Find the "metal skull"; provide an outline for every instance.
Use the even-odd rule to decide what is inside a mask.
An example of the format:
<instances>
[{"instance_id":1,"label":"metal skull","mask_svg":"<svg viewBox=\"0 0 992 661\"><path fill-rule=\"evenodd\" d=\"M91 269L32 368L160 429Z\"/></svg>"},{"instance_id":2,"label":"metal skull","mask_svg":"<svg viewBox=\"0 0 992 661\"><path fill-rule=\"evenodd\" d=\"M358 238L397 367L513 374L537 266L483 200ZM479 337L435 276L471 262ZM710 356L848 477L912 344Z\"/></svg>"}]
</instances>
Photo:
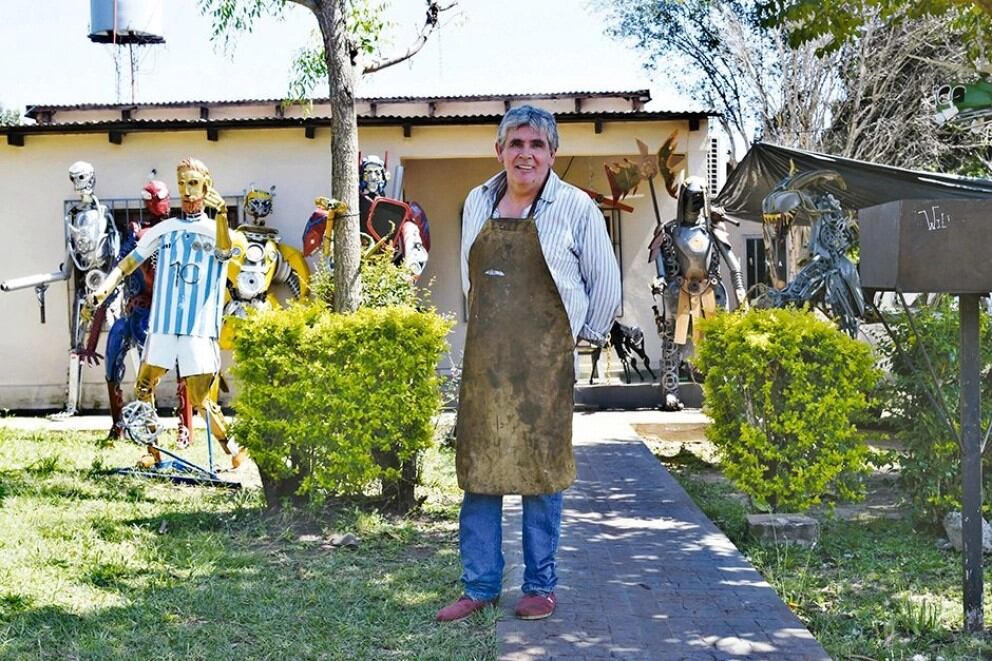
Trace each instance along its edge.
<instances>
[{"instance_id":1,"label":"metal skull","mask_svg":"<svg viewBox=\"0 0 992 661\"><path fill-rule=\"evenodd\" d=\"M83 161L77 161L70 166L68 171L70 180L76 192L83 193L92 193L95 187L95 172L94 167L90 163Z\"/></svg>"}]
</instances>

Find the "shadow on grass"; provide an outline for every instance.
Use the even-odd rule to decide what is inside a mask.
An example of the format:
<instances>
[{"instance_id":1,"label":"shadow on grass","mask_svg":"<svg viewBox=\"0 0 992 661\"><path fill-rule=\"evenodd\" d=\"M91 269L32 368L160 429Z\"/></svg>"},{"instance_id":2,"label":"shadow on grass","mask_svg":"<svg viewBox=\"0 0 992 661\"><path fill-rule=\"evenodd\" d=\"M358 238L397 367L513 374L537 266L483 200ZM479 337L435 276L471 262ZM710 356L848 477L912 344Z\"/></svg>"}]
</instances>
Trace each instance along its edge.
<instances>
[{"instance_id":1,"label":"shadow on grass","mask_svg":"<svg viewBox=\"0 0 992 661\"><path fill-rule=\"evenodd\" d=\"M132 657L230 659L247 657L356 659L398 656L404 658L491 658L496 650L493 627L438 627L432 620L437 607L456 594L457 552L448 532L387 524L367 533L357 549L336 548L326 543L325 520L303 514L274 514L248 507L221 511L167 512L156 516L98 520L97 537L110 543L139 537L138 558L98 557L81 567L53 566L67 586L80 585L99 596L64 607L41 603L43 599L19 594L16 588L0 594L0 656L7 658L127 658Z\"/></svg>"}]
</instances>

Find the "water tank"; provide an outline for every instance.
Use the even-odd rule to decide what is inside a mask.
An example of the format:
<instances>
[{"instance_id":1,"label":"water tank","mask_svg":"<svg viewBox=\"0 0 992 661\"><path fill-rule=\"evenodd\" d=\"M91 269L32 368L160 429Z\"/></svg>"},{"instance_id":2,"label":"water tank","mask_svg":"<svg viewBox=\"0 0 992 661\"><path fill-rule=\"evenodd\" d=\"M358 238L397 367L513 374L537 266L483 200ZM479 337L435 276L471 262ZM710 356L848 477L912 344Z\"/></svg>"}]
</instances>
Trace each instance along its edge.
<instances>
[{"instance_id":1,"label":"water tank","mask_svg":"<svg viewBox=\"0 0 992 661\"><path fill-rule=\"evenodd\" d=\"M91 41L99 43L136 44L158 44L166 42L163 35L163 0L91 0L91 28L89 36Z\"/></svg>"}]
</instances>

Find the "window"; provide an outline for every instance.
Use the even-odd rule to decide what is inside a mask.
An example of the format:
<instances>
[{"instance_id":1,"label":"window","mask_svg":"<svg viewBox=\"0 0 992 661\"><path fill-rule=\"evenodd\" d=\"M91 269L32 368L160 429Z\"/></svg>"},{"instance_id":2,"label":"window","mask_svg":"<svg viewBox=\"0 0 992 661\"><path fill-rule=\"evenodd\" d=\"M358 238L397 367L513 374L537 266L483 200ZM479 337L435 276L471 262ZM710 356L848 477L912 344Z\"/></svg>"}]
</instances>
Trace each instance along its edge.
<instances>
[{"instance_id":1,"label":"window","mask_svg":"<svg viewBox=\"0 0 992 661\"><path fill-rule=\"evenodd\" d=\"M130 222L142 223L146 213L143 199L138 198L110 198L98 200L112 213L115 224L120 231L124 232ZM228 223L231 228L236 228L240 223L240 215L243 204L243 195L224 196L227 205ZM64 201L64 213L69 214L74 206L79 203L78 199ZM175 217L180 214L180 208L174 199L171 215Z\"/></svg>"},{"instance_id":2,"label":"window","mask_svg":"<svg viewBox=\"0 0 992 661\"><path fill-rule=\"evenodd\" d=\"M754 293L751 293L755 284L762 283L770 285L771 281L768 272L763 238L759 237L746 237L746 271L745 275L746 281L746 287L749 293L749 298L754 299Z\"/></svg>"},{"instance_id":3,"label":"window","mask_svg":"<svg viewBox=\"0 0 992 661\"><path fill-rule=\"evenodd\" d=\"M620 209L605 207L600 207L606 226L607 232L610 238L620 271L621 277L621 302L620 315L623 316L623 296L622 298L623 276L622 239Z\"/></svg>"}]
</instances>

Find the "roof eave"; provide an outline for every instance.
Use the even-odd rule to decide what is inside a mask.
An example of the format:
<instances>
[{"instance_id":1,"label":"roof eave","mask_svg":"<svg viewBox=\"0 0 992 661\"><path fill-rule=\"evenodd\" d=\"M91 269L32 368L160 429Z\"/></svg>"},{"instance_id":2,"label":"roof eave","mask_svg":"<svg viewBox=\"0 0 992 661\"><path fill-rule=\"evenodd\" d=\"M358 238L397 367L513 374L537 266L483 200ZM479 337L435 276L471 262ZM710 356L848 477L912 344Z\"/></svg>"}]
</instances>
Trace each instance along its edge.
<instances>
[{"instance_id":1,"label":"roof eave","mask_svg":"<svg viewBox=\"0 0 992 661\"><path fill-rule=\"evenodd\" d=\"M56 124L31 124L7 126L0 126L0 135L15 136L102 133L124 134L142 132L166 132L170 131L290 128L315 128L330 126L330 117L289 118L285 117L266 117L260 118L165 120L119 120ZM639 111L641 112L567 113L555 113L558 123L591 123L595 124L633 122L685 120L692 122L719 116L711 111ZM407 127L422 126L487 125L498 124L502 115L488 115L458 116L357 116L358 126L386 126Z\"/></svg>"}]
</instances>

